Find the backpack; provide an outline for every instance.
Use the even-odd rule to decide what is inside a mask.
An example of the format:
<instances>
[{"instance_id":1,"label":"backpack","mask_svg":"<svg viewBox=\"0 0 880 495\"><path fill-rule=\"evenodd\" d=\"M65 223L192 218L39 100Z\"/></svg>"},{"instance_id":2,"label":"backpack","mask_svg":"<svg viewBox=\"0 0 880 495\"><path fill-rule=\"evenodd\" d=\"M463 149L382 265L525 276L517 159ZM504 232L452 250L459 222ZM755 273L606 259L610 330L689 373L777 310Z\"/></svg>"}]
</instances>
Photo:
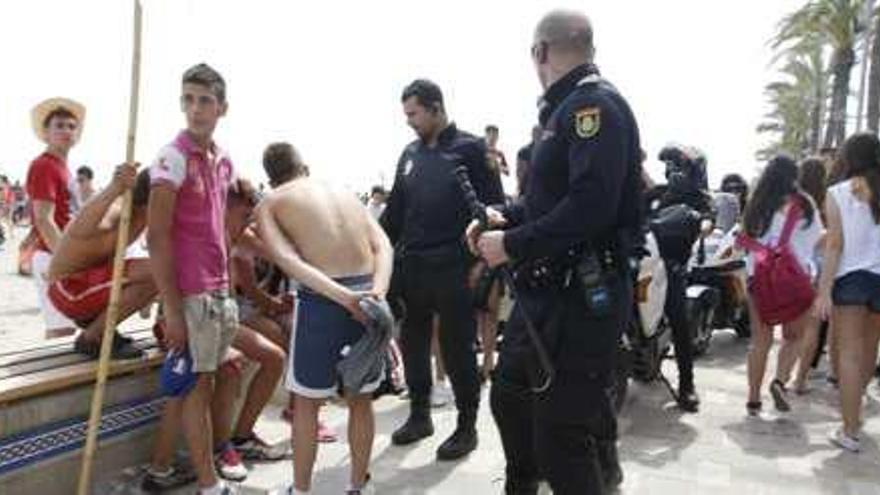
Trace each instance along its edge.
<instances>
[{"instance_id":1,"label":"backpack","mask_svg":"<svg viewBox=\"0 0 880 495\"><path fill-rule=\"evenodd\" d=\"M793 201L788 211L782 233L778 243L774 246L767 246L744 234L738 235L737 244L752 252L755 260L754 271L749 288L760 319L763 323L771 325L787 323L796 319L809 309L814 302L815 292L810 276L800 263L790 246L790 240L797 222L802 216L802 207L799 201Z\"/></svg>"}]
</instances>

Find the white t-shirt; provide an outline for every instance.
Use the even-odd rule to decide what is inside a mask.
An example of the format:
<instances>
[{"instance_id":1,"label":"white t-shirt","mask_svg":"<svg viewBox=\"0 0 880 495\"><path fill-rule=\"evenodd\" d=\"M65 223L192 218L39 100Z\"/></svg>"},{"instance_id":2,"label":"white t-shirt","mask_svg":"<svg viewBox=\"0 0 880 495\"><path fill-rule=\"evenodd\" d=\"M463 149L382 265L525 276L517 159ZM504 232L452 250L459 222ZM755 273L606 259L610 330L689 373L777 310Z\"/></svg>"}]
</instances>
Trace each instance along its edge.
<instances>
[{"instance_id":1,"label":"white t-shirt","mask_svg":"<svg viewBox=\"0 0 880 495\"><path fill-rule=\"evenodd\" d=\"M808 201L813 205L814 215L811 223L807 226L807 219L803 216L796 224L790 240L790 246L793 253L804 269L813 277L817 276L819 268L815 262L815 250L824 233L824 227L818 210L809 196ZM768 246L776 246L782 234L790 202L774 214L770 228L757 240L761 244ZM749 275L753 275L754 265L754 254L750 253L747 260L747 270Z\"/></svg>"},{"instance_id":2,"label":"white t-shirt","mask_svg":"<svg viewBox=\"0 0 880 495\"><path fill-rule=\"evenodd\" d=\"M829 190L829 197L833 198L840 212L842 222L843 242L843 247L836 277L839 278L849 273L862 270L880 274L880 226L874 221L869 204L856 197L852 190L852 179L833 185Z\"/></svg>"}]
</instances>

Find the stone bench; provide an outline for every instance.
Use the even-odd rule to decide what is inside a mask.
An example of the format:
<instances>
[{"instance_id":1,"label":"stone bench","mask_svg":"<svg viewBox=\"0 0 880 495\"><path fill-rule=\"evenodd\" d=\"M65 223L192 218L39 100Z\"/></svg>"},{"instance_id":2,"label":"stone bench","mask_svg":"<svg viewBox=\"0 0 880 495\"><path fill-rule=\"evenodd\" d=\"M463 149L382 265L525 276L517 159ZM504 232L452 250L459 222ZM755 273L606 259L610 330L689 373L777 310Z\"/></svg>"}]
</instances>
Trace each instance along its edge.
<instances>
[{"instance_id":1,"label":"stone bench","mask_svg":"<svg viewBox=\"0 0 880 495\"><path fill-rule=\"evenodd\" d=\"M33 348L0 353L0 493L68 494L75 490L88 423L88 419L97 371L97 362L73 351L72 337L45 343ZM143 359L111 362L105 394L99 446L95 458L93 478L98 481L125 467L146 462L149 458L153 434L162 404L159 392L158 369L163 359L149 328L127 332L146 353Z\"/></svg>"}]
</instances>

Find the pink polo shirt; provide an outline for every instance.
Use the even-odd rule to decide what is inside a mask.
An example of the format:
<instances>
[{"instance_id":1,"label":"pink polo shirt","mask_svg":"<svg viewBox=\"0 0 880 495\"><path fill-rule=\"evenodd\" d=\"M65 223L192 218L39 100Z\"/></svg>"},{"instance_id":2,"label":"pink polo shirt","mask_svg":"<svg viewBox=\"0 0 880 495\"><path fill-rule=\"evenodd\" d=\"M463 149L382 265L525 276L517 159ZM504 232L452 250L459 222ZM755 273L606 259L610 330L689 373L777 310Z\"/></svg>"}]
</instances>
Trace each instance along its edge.
<instances>
[{"instance_id":1,"label":"pink polo shirt","mask_svg":"<svg viewBox=\"0 0 880 495\"><path fill-rule=\"evenodd\" d=\"M183 295L192 295L228 288L229 279L225 224L225 219L228 189L234 179L232 162L225 152L212 143L212 161L192 140L187 132L183 130L173 142L162 149L150 169L151 184L164 183L172 185L177 191L172 230L174 255L178 287Z\"/></svg>"}]
</instances>

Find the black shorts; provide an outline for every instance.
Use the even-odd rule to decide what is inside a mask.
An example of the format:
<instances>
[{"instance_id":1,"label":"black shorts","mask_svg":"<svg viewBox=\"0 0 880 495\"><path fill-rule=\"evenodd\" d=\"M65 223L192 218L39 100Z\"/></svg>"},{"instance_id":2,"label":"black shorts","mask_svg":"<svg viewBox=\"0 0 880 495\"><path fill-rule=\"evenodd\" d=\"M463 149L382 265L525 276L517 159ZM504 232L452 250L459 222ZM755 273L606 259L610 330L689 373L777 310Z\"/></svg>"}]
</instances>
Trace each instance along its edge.
<instances>
[{"instance_id":1,"label":"black shorts","mask_svg":"<svg viewBox=\"0 0 880 495\"><path fill-rule=\"evenodd\" d=\"M848 274L836 280L833 287L832 298L834 305L839 306L866 306L872 313L880 313L880 275L869 271L859 270Z\"/></svg>"}]
</instances>

